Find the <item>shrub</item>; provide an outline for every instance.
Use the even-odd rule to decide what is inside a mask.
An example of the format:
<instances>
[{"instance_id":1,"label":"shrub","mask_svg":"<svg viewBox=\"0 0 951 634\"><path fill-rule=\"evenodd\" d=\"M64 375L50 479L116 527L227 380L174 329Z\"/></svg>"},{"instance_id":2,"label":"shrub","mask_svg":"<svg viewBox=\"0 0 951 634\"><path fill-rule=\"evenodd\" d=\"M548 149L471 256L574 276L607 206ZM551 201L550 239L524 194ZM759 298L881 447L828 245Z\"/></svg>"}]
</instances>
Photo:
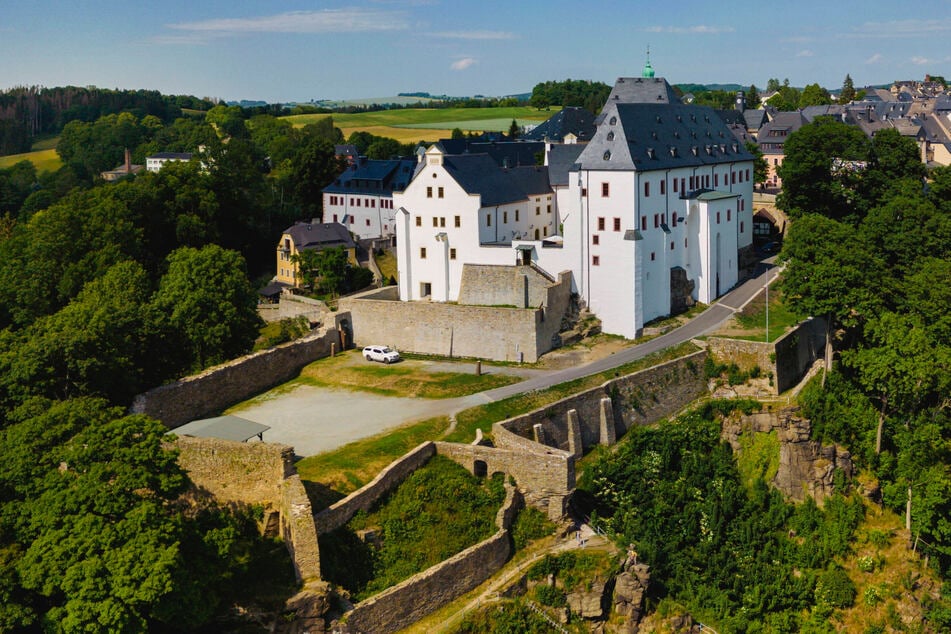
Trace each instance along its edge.
<instances>
[{"instance_id":1,"label":"shrub","mask_svg":"<svg viewBox=\"0 0 951 634\"><path fill-rule=\"evenodd\" d=\"M543 537L552 533L554 529L554 524L547 519L544 513L533 507L526 507L519 512L512 527L512 537L516 551L524 548L529 542Z\"/></svg>"},{"instance_id":2,"label":"shrub","mask_svg":"<svg viewBox=\"0 0 951 634\"><path fill-rule=\"evenodd\" d=\"M842 568L836 566L831 567L820 574L816 584L815 597L817 605L826 605L836 608L845 608L851 606L854 602L856 591L855 585Z\"/></svg>"},{"instance_id":3,"label":"shrub","mask_svg":"<svg viewBox=\"0 0 951 634\"><path fill-rule=\"evenodd\" d=\"M567 603L565 593L557 588L546 584L539 584L534 591L535 597L538 602L543 605L557 608L564 607Z\"/></svg>"}]
</instances>

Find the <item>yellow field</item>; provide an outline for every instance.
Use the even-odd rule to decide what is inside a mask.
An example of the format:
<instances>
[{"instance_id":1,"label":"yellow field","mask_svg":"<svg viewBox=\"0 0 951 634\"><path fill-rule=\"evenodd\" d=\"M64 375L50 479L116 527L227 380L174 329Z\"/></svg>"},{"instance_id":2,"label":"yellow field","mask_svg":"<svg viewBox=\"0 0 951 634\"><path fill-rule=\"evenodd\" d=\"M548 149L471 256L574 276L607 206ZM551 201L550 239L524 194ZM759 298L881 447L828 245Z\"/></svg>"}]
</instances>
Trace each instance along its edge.
<instances>
[{"instance_id":1,"label":"yellow field","mask_svg":"<svg viewBox=\"0 0 951 634\"><path fill-rule=\"evenodd\" d=\"M355 127L340 127L345 139L348 138L353 132L362 131L378 136L391 138L403 143L415 143L420 141L427 142L435 142L442 138L451 138L452 129L422 129L400 128L388 126L376 125L375 126Z\"/></svg>"},{"instance_id":2,"label":"yellow field","mask_svg":"<svg viewBox=\"0 0 951 634\"><path fill-rule=\"evenodd\" d=\"M8 168L17 163L24 160L31 161L35 166L38 172L51 171L57 171L62 165L60 158L54 149L50 148L31 152L0 157L0 169Z\"/></svg>"}]
</instances>

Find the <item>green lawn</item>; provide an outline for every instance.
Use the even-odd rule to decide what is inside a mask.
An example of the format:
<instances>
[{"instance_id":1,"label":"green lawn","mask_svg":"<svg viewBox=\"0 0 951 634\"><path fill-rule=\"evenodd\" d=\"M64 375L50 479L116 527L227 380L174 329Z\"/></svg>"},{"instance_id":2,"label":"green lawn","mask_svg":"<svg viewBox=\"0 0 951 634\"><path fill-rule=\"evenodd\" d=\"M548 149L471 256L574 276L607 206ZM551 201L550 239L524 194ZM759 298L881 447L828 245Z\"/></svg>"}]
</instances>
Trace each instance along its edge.
<instances>
[{"instance_id":1,"label":"green lawn","mask_svg":"<svg viewBox=\"0 0 951 634\"><path fill-rule=\"evenodd\" d=\"M458 128L465 131L492 131L507 132L511 125L512 119L508 118L495 118L493 119L473 119L446 121L427 123L401 124L393 127L412 129L431 129L435 128L444 129L448 128L453 129ZM536 119L517 118L516 122L521 126L540 123Z\"/></svg>"},{"instance_id":2,"label":"green lawn","mask_svg":"<svg viewBox=\"0 0 951 634\"><path fill-rule=\"evenodd\" d=\"M43 149L41 150L0 157L0 169L8 168L21 161L26 160L32 162L35 166L38 172L51 171L56 171L61 167L62 163L55 149Z\"/></svg>"},{"instance_id":3,"label":"green lawn","mask_svg":"<svg viewBox=\"0 0 951 634\"><path fill-rule=\"evenodd\" d=\"M746 306L742 312L737 314L735 320L738 326L748 332L729 335L735 338L747 340L760 341L766 340L766 323L767 317L765 293L760 293ZM780 337L790 328L796 325L800 320L797 315L787 308L780 293L772 290L769 295L769 309L768 313L769 327L769 341L774 341Z\"/></svg>"}]
</instances>

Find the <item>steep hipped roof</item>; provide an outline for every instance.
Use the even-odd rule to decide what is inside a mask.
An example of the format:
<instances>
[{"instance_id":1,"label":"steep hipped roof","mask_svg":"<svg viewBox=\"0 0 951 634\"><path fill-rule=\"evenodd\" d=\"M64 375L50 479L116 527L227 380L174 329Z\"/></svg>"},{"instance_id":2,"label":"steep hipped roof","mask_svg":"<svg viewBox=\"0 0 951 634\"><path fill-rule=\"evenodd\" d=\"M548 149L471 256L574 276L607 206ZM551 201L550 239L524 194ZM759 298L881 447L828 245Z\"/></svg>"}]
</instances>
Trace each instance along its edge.
<instances>
[{"instance_id":1,"label":"steep hipped roof","mask_svg":"<svg viewBox=\"0 0 951 634\"><path fill-rule=\"evenodd\" d=\"M562 142L567 134L573 134L579 141L586 141L591 139L595 131L595 116L584 108L578 107L566 107L523 136L523 140L551 141Z\"/></svg>"},{"instance_id":2,"label":"steep hipped roof","mask_svg":"<svg viewBox=\"0 0 951 634\"><path fill-rule=\"evenodd\" d=\"M521 201L533 196L550 194L551 190L547 168L542 166L520 167L508 169L499 167L487 154L472 154L468 155L446 155L443 159L443 164L446 170L468 194L480 194L482 206L498 205Z\"/></svg>"},{"instance_id":3,"label":"steep hipped roof","mask_svg":"<svg viewBox=\"0 0 951 634\"><path fill-rule=\"evenodd\" d=\"M646 171L753 160L749 153L711 108L702 106L658 103L613 103L609 101L601 115L601 121L594 138L586 147L578 159L582 169Z\"/></svg>"},{"instance_id":4,"label":"steep hipped roof","mask_svg":"<svg viewBox=\"0 0 951 634\"><path fill-rule=\"evenodd\" d=\"M355 244L352 239L349 232L345 226L339 223L322 223L299 221L287 229L283 233L291 236L298 250L321 249L340 246L345 248L354 248Z\"/></svg>"},{"instance_id":5,"label":"steep hipped roof","mask_svg":"<svg viewBox=\"0 0 951 634\"><path fill-rule=\"evenodd\" d=\"M622 77L617 79L614 87L608 97L607 104L620 103L680 104L680 101L673 89L665 79L660 77L646 78L641 77L631 78Z\"/></svg>"},{"instance_id":6,"label":"steep hipped roof","mask_svg":"<svg viewBox=\"0 0 951 634\"><path fill-rule=\"evenodd\" d=\"M579 144L560 145L552 145L548 153L548 167L550 184L554 187L569 185L569 174L576 163L580 154L586 146Z\"/></svg>"}]
</instances>

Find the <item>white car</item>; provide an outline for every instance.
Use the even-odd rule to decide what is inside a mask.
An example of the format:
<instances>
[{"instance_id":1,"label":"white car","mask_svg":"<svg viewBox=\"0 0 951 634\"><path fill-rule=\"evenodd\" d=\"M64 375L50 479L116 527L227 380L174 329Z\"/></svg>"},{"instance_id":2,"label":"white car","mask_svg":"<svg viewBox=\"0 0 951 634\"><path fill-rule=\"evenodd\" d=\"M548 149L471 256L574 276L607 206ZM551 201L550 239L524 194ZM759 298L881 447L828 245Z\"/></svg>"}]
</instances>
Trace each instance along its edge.
<instances>
[{"instance_id":1,"label":"white car","mask_svg":"<svg viewBox=\"0 0 951 634\"><path fill-rule=\"evenodd\" d=\"M363 356L369 361L377 361L386 364L396 362L400 360L400 356L398 352L386 346L375 345L363 347Z\"/></svg>"}]
</instances>

